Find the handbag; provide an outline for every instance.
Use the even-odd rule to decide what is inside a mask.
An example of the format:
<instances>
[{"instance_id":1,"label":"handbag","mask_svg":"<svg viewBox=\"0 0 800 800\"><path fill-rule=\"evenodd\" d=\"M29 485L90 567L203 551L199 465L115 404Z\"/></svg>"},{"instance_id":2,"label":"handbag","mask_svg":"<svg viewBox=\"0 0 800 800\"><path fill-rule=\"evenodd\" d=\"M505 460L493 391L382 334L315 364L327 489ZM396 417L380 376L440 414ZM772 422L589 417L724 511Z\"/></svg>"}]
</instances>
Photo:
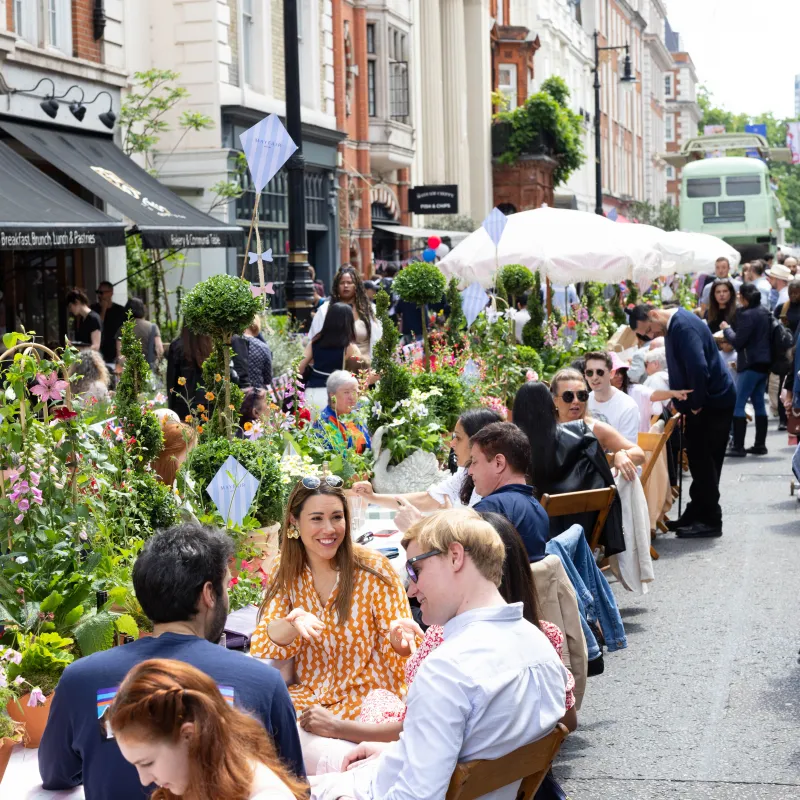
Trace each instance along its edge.
<instances>
[{"instance_id":1,"label":"handbag","mask_svg":"<svg viewBox=\"0 0 800 800\"><path fill-rule=\"evenodd\" d=\"M787 431L789 435L800 437L800 415L796 416L793 410L787 411Z\"/></svg>"}]
</instances>

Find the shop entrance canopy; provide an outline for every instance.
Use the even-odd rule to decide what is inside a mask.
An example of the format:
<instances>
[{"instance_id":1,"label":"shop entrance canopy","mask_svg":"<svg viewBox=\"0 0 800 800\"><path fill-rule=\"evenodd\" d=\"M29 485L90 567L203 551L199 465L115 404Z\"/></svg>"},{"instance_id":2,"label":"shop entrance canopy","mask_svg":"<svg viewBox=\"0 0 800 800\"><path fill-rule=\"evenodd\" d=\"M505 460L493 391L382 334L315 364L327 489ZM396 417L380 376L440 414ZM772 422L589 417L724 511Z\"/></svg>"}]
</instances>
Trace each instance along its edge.
<instances>
[{"instance_id":1,"label":"shop entrance canopy","mask_svg":"<svg viewBox=\"0 0 800 800\"><path fill-rule=\"evenodd\" d=\"M240 227L222 222L198 210L177 196L133 161L108 138L49 129L0 120L0 127L31 150L119 211L134 223L133 231L141 234L145 248L222 247L235 246L243 242L243 231Z\"/></svg>"},{"instance_id":2,"label":"shop entrance canopy","mask_svg":"<svg viewBox=\"0 0 800 800\"><path fill-rule=\"evenodd\" d=\"M0 141L0 250L61 249L87 248L123 245L125 240L124 224L109 217L84 201L52 179Z\"/></svg>"}]
</instances>

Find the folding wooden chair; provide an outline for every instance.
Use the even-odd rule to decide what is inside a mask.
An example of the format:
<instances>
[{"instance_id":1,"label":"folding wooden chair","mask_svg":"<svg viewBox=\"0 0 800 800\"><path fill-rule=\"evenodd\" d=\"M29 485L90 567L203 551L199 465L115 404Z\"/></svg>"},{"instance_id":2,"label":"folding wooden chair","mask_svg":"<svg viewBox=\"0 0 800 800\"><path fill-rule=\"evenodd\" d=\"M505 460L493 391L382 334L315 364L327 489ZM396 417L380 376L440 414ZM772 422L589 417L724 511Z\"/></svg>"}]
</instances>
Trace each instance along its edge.
<instances>
[{"instance_id":1,"label":"folding wooden chair","mask_svg":"<svg viewBox=\"0 0 800 800\"><path fill-rule=\"evenodd\" d=\"M638 433L637 445L646 453L652 453L651 457L645 466L640 479L642 486L645 491L651 474L681 415L676 413L668 420L662 433ZM660 556L651 544L650 549L651 558L656 561ZM661 514L657 522L657 526L663 523Z\"/></svg>"},{"instance_id":2,"label":"folding wooden chair","mask_svg":"<svg viewBox=\"0 0 800 800\"><path fill-rule=\"evenodd\" d=\"M611 508L616 492L616 487L607 487L609 488L551 495L545 494L539 502L550 517L566 516L589 512L598 512L598 516L589 540L590 547L593 553L598 547L603 528Z\"/></svg>"},{"instance_id":3,"label":"folding wooden chair","mask_svg":"<svg viewBox=\"0 0 800 800\"><path fill-rule=\"evenodd\" d=\"M537 741L524 746L498 759L492 760L479 760L458 764L452 776L445 800L474 800L518 781L523 780L516 800L532 800L548 771L552 762L568 732L567 728L559 722L555 729L547 736Z\"/></svg>"}]
</instances>

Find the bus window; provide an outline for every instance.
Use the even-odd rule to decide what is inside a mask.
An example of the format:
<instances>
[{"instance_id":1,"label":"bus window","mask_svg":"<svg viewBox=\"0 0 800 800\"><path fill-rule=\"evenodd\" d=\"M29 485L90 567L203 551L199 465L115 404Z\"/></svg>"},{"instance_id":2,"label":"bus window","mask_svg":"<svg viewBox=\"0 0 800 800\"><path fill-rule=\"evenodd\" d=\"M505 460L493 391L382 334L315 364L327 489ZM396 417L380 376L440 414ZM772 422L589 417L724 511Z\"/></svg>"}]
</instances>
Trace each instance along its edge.
<instances>
[{"instance_id":1,"label":"bus window","mask_svg":"<svg viewBox=\"0 0 800 800\"><path fill-rule=\"evenodd\" d=\"M726 218L726 221L745 221L745 201L725 201L718 204L718 213L720 217Z\"/></svg>"},{"instance_id":2,"label":"bus window","mask_svg":"<svg viewBox=\"0 0 800 800\"><path fill-rule=\"evenodd\" d=\"M740 196L761 195L761 182L759 176L735 176L726 178L726 192L728 196Z\"/></svg>"},{"instance_id":3,"label":"bus window","mask_svg":"<svg viewBox=\"0 0 800 800\"><path fill-rule=\"evenodd\" d=\"M721 194L721 178L697 178L693 179L691 178L687 180L687 194L688 198L719 197Z\"/></svg>"}]
</instances>

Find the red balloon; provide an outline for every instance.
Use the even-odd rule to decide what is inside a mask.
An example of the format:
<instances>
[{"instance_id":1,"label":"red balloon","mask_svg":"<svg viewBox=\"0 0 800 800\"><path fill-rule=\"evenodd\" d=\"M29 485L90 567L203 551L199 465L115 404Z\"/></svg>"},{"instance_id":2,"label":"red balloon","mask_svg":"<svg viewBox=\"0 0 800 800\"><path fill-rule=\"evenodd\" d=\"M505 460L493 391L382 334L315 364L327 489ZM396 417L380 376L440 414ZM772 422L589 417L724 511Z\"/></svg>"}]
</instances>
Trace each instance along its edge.
<instances>
[{"instance_id":1,"label":"red balloon","mask_svg":"<svg viewBox=\"0 0 800 800\"><path fill-rule=\"evenodd\" d=\"M440 237L434 235L428 238L427 243L429 248L435 250L441 245L442 241Z\"/></svg>"}]
</instances>

